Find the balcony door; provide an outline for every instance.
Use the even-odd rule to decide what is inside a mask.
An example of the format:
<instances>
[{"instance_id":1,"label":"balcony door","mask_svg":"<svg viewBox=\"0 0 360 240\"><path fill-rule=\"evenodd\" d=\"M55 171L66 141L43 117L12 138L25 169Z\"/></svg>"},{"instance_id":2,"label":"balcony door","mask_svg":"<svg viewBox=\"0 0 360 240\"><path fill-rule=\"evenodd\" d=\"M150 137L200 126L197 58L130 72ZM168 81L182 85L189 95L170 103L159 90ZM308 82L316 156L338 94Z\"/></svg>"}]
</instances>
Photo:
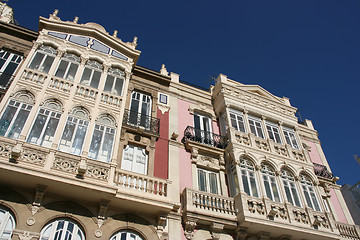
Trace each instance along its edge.
<instances>
[{"instance_id":1,"label":"balcony door","mask_svg":"<svg viewBox=\"0 0 360 240\"><path fill-rule=\"evenodd\" d=\"M151 113L151 97L148 95L134 91L131 96L130 110L129 117L129 123L136 126L140 126L146 128L146 129L150 127Z\"/></svg>"},{"instance_id":2,"label":"balcony door","mask_svg":"<svg viewBox=\"0 0 360 240\"><path fill-rule=\"evenodd\" d=\"M194 119L195 137L195 141L200 142L207 144L209 144L212 142L211 131L212 133L211 123L211 119L208 117L195 113L194 115Z\"/></svg>"}]
</instances>

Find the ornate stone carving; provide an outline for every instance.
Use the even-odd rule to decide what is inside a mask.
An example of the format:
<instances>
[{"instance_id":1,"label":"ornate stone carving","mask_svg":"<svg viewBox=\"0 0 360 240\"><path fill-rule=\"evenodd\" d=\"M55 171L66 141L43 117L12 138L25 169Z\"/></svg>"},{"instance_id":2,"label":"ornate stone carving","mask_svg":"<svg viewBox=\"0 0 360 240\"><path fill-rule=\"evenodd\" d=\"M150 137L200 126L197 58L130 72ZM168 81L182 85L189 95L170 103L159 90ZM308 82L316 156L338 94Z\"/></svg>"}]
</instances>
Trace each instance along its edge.
<instances>
[{"instance_id":1,"label":"ornate stone carving","mask_svg":"<svg viewBox=\"0 0 360 240\"><path fill-rule=\"evenodd\" d=\"M286 156L287 158L288 154L286 147L281 145L274 145L275 152L279 154L280 155Z\"/></svg>"},{"instance_id":2,"label":"ornate stone carving","mask_svg":"<svg viewBox=\"0 0 360 240\"><path fill-rule=\"evenodd\" d=\"M70 159L66 159L58 157L56 157L53 164L52 168L55 169L57 169L63 171L74 173L76 173L79 165L79 161L72 160Z\"/></svg>"},{"instance_id":3,"label":"ornate stone carving","mask_svg":"<svg viewBox=\"0 0 360 240\"><path fill-rule=\"evenodd\" d=\"M44 163L46 159L46 155L41 153L38 151L33 151L25 149L22 153L21 157L20 159L24 161L29 162L33 164L44 165Z\"/></svg>"},{"instance_id":4,"label":"ornate stone carving","mask_svg":"<svg viewBox=\"0 0 360 240\"><path fill-rule=\"evenodd\" d=\"M299 209L294 209L293 212L294 218L297 222L307 224L309 223L308 216L305 211L303 211Z\"/></svg>"},{"instance_id":5,"label":"ornate stone carving","mask_svg":"<svg viewBox=\"0 0 360 240\"><path fill-rule=\"evenodd\" d=\"M11 151L13 147L12 145L6 144L4 143L0 143L0 155L6 157L6 158L10 157Z\"/></svg>"},{"instance_id":6,"label":"ornate stone carving","mask_svg":"<svg viewBox=\"0 0 360 240\"><path fill-rule=\"evenodd\" d=\"M247 202L248 206L248 210L252 213L256 213L256 212L263 215L265 214L265 207L263 202L255 200L256 199L248 199Z\"/></svg>"},{"instance_id":7,"label":"ornate stone carving","mask_svg":"<svg viewBox=\"0 0 360 240\"><path fill-rule=\"evenodd\" d=\"M286 207L282 205L277 204L273 204L269 207L271 208L268 214L271 216L278 218L284 219L286 220L288 218L287 211Z\"/></svg>"},{"instance_id":8,"label":"ornate stone carving","mask_svg":"<svg viewBox=\"0 0 360 240\"><path fill-rule=\"evenodd\" d=\"M294 157L296 157L294 158L301 161L305 161L305 157L303 153L302 152L302 151L297 150L293 150L292 152Z\"/></svg>"},{"instance_id":9,"label":"ornate stone carving","mask_svg":"<svg viewBox=\"0 0 360 240\"><path fill-rule=\"evenodd\" d=\"M256 139L255 142L256 146L260 149L262 149L266 151L269 151L270 150L269 145L266 140L258 139Z\"/></svg>"},{"instance_id":10,"label":"ornate stone carving","mask_svg":"<svg viewBox=\"0 0 360 240\"><path fill-rule=\"evenodd\" d=\"M87 176L95 178L102 180L108 180L109 172L109 168L102 167L98 166L94 166L90 165L87 168L86 172L86 176Z\"/></svg>"},{"instance_id":11,"label":"ornate stone carving","mask_svg":"<svg viewBox=\"0 0 360 240\"><path fill-rule=\"evenodd\" d=\"M194 230L196 226L196 222L191 221L187 221L185 224L185 235L186 239L191 240L193 238L194 234Z\"/></svg>"},{"instance_id":12,"label":"ornate stone carving","mask_svg":"<svg viewBox=\"0 0 360 240\"><path fill-rule=\"evenodd\" d=\"M238 143L241 143L245 145L250 145L250 140L249 136L245 135L242 135L236 134L235 137Z\"/></svg>"}]
</instances>

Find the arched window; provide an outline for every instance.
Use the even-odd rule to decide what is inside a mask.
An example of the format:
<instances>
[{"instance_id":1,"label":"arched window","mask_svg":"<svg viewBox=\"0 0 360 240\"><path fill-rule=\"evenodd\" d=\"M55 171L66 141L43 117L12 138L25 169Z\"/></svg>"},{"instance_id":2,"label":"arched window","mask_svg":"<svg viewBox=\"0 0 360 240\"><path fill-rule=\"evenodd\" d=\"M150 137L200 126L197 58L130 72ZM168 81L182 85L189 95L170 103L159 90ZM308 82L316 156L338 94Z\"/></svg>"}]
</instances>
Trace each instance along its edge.
<instances>
[{"instance_id":1,"label":"arched window","mask_svg":"<svg viewBox=\"0 0 360 240\"><path fill-rule=\"evenodd\" d=\"M259 196L258 193L255 175L254 168L253 164L250 161L246 159L241 159L240 162L240 169L241 177L243 184L244 191L250 196L257 197Z\"/></svg>"},{"instance_id":2,"label":"arched window","mask_svg":"<svg viewBox=\"0 0 360 240\"><path fill-rule=\"evenodd\" d=\"M43 107L40 108L37 116L28 137L27 142L47 147L51 147L52 142L61 116L62 106L58 101L54 100L49 100L44 103Z\"/></svg>"},{"instance_id":3,"label":"arched window","mask_svg":"<svg viewBox=\"0 0 360 240\"><path fill-rule=\"evenodd\" d=\"M54 48L50 46L42 45L36 52L36 53L31 62L29 66L29 68L41 71L45 73L48 73L54 60L57 53L57 52Z\"/></svg>"},{"instance_id":4,"label":"arched window","mask_svg":"<svg viewBox=\"0 0 360 240\"><path fill-rule=\"evenodd\" d=\"M262 164L261 166L261 170L265 188L266 193L267 197L274 201L280 202L280 198L278 188L275 177L275 173L273 169L273 168L266 164Z\"/></svg>"},{"instance_id":5,"label":"arched window","mask_svg":"<svg viewBox=\"0 0 360 240\"><path fill-rule=\"evenodd\" d=\"M85 85L90 86L97 89L100 81L101 75L103 68L102 64L94 60L89 60L87 62L82 75L80 83Z\"/></svg>"},{"instance_id":6,"label":"arched window","mask_svg":"<svg viewBox=\"0 0 360 240\"><path fill-rule=\"evenodd\" d=\"M24 126L30 112L32 108L33 100L33 96L26 91L21 91L16 93L14 97L8 101L7 106L3 112L0 121L0 136L3 136L16 139L18 138Z\"/></svg>"},{"instance_id":7,"label":"arched window","mask_svg":"<svg viewBox=\"0 0 360 240\"><path fill-rule=\"evenodd\" d=\"M308 206L317 211L321 211L314 189L313 185L311 181L308 176L302 175L301 176L301 184L305 197L306 201Z\"/></svg>"},{"instance_id":8,"label":"arched window","mask_svg":"<svg viewBox=\"0 0 360 240\"><path fill-rule=\"evenodd\" d=\"M44 227L41 232L40 240L85 240L85 237L83 232L78 225L74 222L67 219L59 219L52 222Z\"/></svg>"},{"instance_id":9,"label":"arched window","mask_svg":"<svg viewBox=\"0 0 360 240\"><path fill-rule=\"evenodd\" d=\"M68 117L67 122L62 135L59 146L59 150L66 152L75 154L80 155L82 150L83 145L87 130L89 122L89 116L88 112L85 108L81 107L77 107L72 110Z\"/></svg>"},{"instance_id":10,"label":"arched window","mask_svg":"<svg viewBox=\"0 0 360 240\"><path fill-rule=\"evenodd\" d=\"M12 232L15 227L15 222L14 218L10 212L4 209L0 208L0 239L3 240L10 240L11 238Z\"/></svg>"},{"instance_id":11,"label":"arched window","mask_svg":"<svg viewBox=\"0 0 360 240\"><path fill-rule=\"evenodd\" d=\"M110 239L111 240L143 240L143 238L138 234L132 231L124 230L122 230L113 235Z\"/></svg>"},{"instance_id":12,"label":"arched window","mask_svg":"<svg viewBox=\"0 0 360 240\"><path fill-rule=\"evenodd\" d=\"M96 123L93 134L89 152L89 157L95 159L107 162L109 162L111 158L112 154L112 150L114 141L115 131L116 129L114 120L109 116L100 116Z\"/></svg>"},{"instance_id":13,"label":"arched window","mask_svg":"<svg viewBox=\"0 0 360 240\"><path fill-rule=\"evenodd\" d=\"M106 82L104 87L104 91L119 95L122 95L122 90L125 78L125 76L124 72L117 68L110 68L108 72Z\"/></svg>"},{"instance_id":14,"label":"arched window","mask_svg":"<svg viewBox=\"0 0 360 240\"><path fill-rule=\"evenodd\" d=\"M293 175L288 171L286 170L282 170L282 174L281 177L283 182L286 195L288 202L299 207L301 207L300 201L295 183L295 179Z\"/></svg>"},{"instance_id":15,"label":"arched window","mask_svg":"<svg viewBox=\"0 0 360 240\"><path fill-rule=\"evenodd\" d=\"M61 60L61 61L55 74L55 76L69 80L73 80L75 77L78 67L80 63L80 57L77 56L77 55L69 53L65 53Z\"/></svg>"}]
</instances>

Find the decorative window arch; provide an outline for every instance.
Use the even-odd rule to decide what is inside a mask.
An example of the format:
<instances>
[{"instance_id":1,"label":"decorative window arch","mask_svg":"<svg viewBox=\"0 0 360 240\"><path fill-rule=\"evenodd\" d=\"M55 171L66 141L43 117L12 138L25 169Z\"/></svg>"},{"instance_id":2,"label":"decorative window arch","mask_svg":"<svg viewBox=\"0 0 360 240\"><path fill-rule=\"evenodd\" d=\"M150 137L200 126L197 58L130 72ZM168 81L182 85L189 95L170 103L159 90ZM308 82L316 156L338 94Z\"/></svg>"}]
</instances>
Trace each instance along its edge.
<instances>
[{"instance_id":1,"label":"decorative window arch","mask_svg":"<svg viewBox=\"0 0 360 240\"><path fill-rule=\"evenodd\" d=\"M81 79L80 83L85 85L90 86L94 88L98 88L98 87L103 69L103 65L99 62L95 60L88 60L84 69Z\"/></svg>"},{"instance_id":2,"label":"decorative window arch","mask_svg":"<svg viewBox=\"0 0 360 240\"><path fill-rule=\"evenodd\" d=\"M15 229L15 224L16 226L15 220L12 213L11 213L7 210L4 209L0 207L0 239L9 240L11 239L11 237L13 229Z\"/></svg>"},{"instance_id":3,"label":"decorative window arch","mask_svg":"<svg viewBox=\"0 0 360 240\"><path fill-rule=\"evenodd\" d=\"M38 114L32 127L29 136L28 134L27 142L47 147L51 147L53 140L62 112L62 104L58 100L54 99L50 99L45 101L43 105L39 110Z\"/></svg>"},{"instance_id":4,"label":"decorative window arch","mask_svg":"<svg viewBox=\"0 0 360 240\"><path fill-rule=\"evenodd\" d=\"M313 184L309 177L303 174L301 174L300 177L300 181L303 192L308 206L317 211L321 211L319 203L315 193Z\"/></svg>"},{"instance_id":5,"label":"decorative window arch","mask_svg":"<svg viewBox=\"0 0 360 240\"><path fill-rule=\"evenodd\" d=\"M57 70L55 74L55 76L69 80L73 80L74 79L80 63L80 57L72 53L65 53L61 59Z\"/></svg>"},{"instance_id":6,"label":"decorative window arch","mask_svg":"<svg viewBox=\"0 0 360 240\"><path fill-rule=\"evenodd\" d=\"M276 181L275 172L273 168L268 164L263 164L265 163L261 164L261 170L262 176L264 183L265 190L266 194L266 196L272 200L272 201L281 202L278 186Z\"/></svg>"},{"instance_id":7,"label":"decorative window arch","mask_svg":"<svg viewBox=\"0 0 360 240\"><path fill-rule=\"evenodd\" d=\"M299 207L301 207L301 205L299 197L297 188L295 183L295 179L293 175L294 174L291 174L289 170L283 169L281 173L281 176L285 191L288 202Z\"/></svg>"},{"instance_id":8,"label":"decorative window arch","mask_svg":"<svg viewBox=\"0 0 360 240\"><path fill-rule=\"evenodd\" d=\"M57 51L53 47L45 45L41 45L37 50L29 66L29 68L41 71L45 73L48 73L54 60L56 55L57 55Z\"/></svg>"},{"instance_id":9,"label":"decorative window arch","mask_svg":"<svg viewBox=\"0 0 360 240\"><path fill-rule=\"evenodd\" d=\"M255 170L254 166L251 161L246 158L241 158L240 161L240 172L244 190L249 196L258 197L259 197L257 183L256 184Z\"/></svg>"},{"instance_id":10,"label":"decorative window arch","mask_svg":"<svg viewBox=\"0 0 360 240\"><path fill-rule=\"evenodd\" d=\"M119 95L121 96L122 95L122 91L125 79L125 75L124 71L123 71L118 68L113 67L108 70L106 81L104 88L104 91Z\"/></svg>"},{"instance_id":11,"label":"decorative window arch","mask_svg":"<svg viewBox=\"0 0 360 240\"><path fill-rule=\"evenodd\" d=\"M5 108L0 119L0 136L3 136L16 139L19 137L22 130L25 124L29 114L32 108L34 97L30 92L26 91L20 91L15 94L9 101L6 108Z\"/></svg>"},{"instance_id":12,"label":"decorative window arch","mask_svg":"<svg viewBox=\"0 0 360 240\"><path fill-rule=\"evenodd\" d=\"M121 230L113 235L110 239L111 240L143 240L143 238L137 233L133 231L125 230Z\"/></svg>"},{"instance_id":13,"label":"decorative window arch","mask_svg":"<svg viewBox=\"0 0 360 240\"><path fill-rule=\"evenodd\" d=\"M96 121L94 130L90 147L89 153L89 157L95 159L107 162L109 162L111 158L114 142L115 137L116 127L115 121L113 117L109 115L102 115Z\"/></svg>"},{"instance_id":14,"label":"decorative window arch","mask_svg":"<svg viewBox=\"0 0 360 240\"><path fill-rule=\"evenodd\" d=\"M67 120L59 145L59 150L66 152L75 154L79 155L81 154L83 145L87 131L89 123L89 114L88 110L83 107L75 107L68 116Z\"/></svg>"},{"instance_id":15,"label":"decorative window arch","mask_svg":"<svg viewBox=\"0 0 360 240\"><path fill-rule=\"evenodd\" d=\"M41 233L40 240L85 240L85 236L82 230L78 224L68 219L56 219L56 220L48 224L42 229Z\"/></svg>"}]
</instances>

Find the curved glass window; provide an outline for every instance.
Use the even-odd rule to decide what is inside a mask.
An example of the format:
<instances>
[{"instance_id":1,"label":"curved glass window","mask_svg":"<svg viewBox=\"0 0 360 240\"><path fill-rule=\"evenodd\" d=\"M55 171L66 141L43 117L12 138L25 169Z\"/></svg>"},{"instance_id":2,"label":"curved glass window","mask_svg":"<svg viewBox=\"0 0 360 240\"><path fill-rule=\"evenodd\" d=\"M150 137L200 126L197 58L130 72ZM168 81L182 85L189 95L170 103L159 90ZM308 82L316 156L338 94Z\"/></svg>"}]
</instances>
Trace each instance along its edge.
<instances>
[{"instance_id":1,"label":"curved glass window","mask_svg":"<svg viewBox=\"0 0 360 240\"><path fill-rule=\"evenodd\" d=\"M76 223L66 219L60 219L52 222L44 227L41 232L40 240L85 240L85 237L83 232Z\"/></svg>"},{"instance_id":2,"label":"curved glass window","mask_svg":"<svg viewBox=\"0 0 360 240\"><path fill-rule=\"evenodd\" d=\"M73 80L74 79L78 68L80 63L80 57L76 56L78 55L67 53L65 53L61 60L57 70L55 74L55 76L65 79L69 80Z\"/></svg>"},{"instance_id":3,"label":"curved glass window","mask_svg":"<svg viewBox=\"0 0 360 240\"><path fill-rule=\"evenodd\" d=\"M58 102L53 100L51 101L47 101L40 109L28 137L27 142L47 147L51 147L52 142L61 116L61 104Z\"/></svg>"},{"instance_id":4,"label":"curved glass window","mask_svg":"<svg viewBox=\"0 0 360 240\"><path fill-rule=\"evenodd\" d=\"M243 184L244 191L250 196L257 197L259 196L258 193L255 175L254 168L253 164L250 161L246 159L241 159L240 162L240 169L241 177Z\"/></svg>"},{"instance_id":5,"label":"curved glass window","mask_svg":"<svg viewBox=\"0 0 360 240\"><path fill-rule=\"evenodd\" d=\"M83 107L79 107L73 109L71 114L68 117L67 122L62 135L59 146L59 150L66 152L75 154L80 155L82 150L83 145L87 130L89 122L89 116L87 111Z\"/></svg>"},{"instance_id":6,"label":"curved glass window","mask_svg":"<svg viewBox=\"0 0 360 240\"><path fill-rule=\"evenodd\" d=\"M124 82L125 76L124 72L117 68L110 68L108 72L106 82L104 87L104 91L112 93L118 95L122 95L122 90Z\"/></svg>"},{"instance_id":7,"label":"curved glass window","mask_svg":"<svg viewBox=\"0 0 360 240\"><path fill-rule=\"evenodd\" d=\"M15 227L15 222L14 218L10 212L4 209L1 209L0 207L0 239L3 240L10 240L11 238L12 232Z\"/></svg>"},{"instance_id":8,"label":"curved glass window","mask_svg":"<svg viewBox=\"0 0 360 240\"><path fill-rule=\"evenodd\" d=\"M302 189L304 193L306 201L308 206L317 211L321 211L314 189L313 185L311 181L307 176L303 175L301 175L301 183Z\"/></svg>"},{"instance_id":9,"label":"curved glass window","mask_svg":"<svg viewBox=\"0 0 360 240\"><path fill-rule=\"evenodd\" d=\"M280 198L278 189L275 177L275 173L273 169L269 165L265 164L262 164L261 168L262 176L264 183L266 193L267 197L273 201L275 201L280 202Z\"/></svg>"},{"instance_id":10,"label":"curved glass window","mask_svg":"<svg viewBox=\"0 0 360 240\"><path fill-rule=\"evenodd\" d=\"M282 173L281 177L283 182L286 195L287 199L287 201L296 206L301 207L300 201L295 183L295 179L292 174L288 171L286 170L282 170Z\"/></svg>"},{"instance_id":11,"label":"curved glass window","mask_svg":"<svg viewBox=\"0 0 360 240\"><path fill-rule=\"evenodd\" d=\"M57 53L57 51L52 47L43 45L38 49L29 66L29 68L41 71L45 73L48 73L53 62Z\"/></svg>"},{"instance_id":12,"label":"curved glass window","mask_svg":"<svg viewBox=\"0 0 360 240\"><path fill-rule=\"evenodd\" d=\"M113 145L114 141L115 131L115 123L113 119L108 116L101 116L96 122L92 139L89 152L89 157L95 159L102 161L109 162L111 158Z\"/></svg>"},{"instance_id":13,"label":"curved glass window","mask_svg":"<svg viewBox=\"0 0 360 240\"><path fill-rule=\"evenodd\" d=\"M143 240L143 239L140 235L136 233L131 231L124 230L119 232L118 232L109 239L112 240Z\"/></svg>"},{"instance_id":14,"label":"curved glass window","mask_svg":"<svg viewBox=\"0 0 360 240\"><path fill-rule=\"evenodd\" d=\"M101 75L103 68L102 64L98 62L93 60L89 60L86 64L86 65L83 72L80 83L85 85L90 86L97 89L100 81Z\"/></svg>"},{"instance_id":15,"label":"curved glass window","mask_svg":"<svg viewBox=\"0 0 360 240\"><path fill-rule=\"evenodd\" d=\"M0 121L0 136L3 136L16 139L18 138L24 126L30 112L32 108L32 103L33 98L26 91L22 91L17 93L13 98L9 100L7 106L3 112Z\"/></svg>"}]
</instances>

